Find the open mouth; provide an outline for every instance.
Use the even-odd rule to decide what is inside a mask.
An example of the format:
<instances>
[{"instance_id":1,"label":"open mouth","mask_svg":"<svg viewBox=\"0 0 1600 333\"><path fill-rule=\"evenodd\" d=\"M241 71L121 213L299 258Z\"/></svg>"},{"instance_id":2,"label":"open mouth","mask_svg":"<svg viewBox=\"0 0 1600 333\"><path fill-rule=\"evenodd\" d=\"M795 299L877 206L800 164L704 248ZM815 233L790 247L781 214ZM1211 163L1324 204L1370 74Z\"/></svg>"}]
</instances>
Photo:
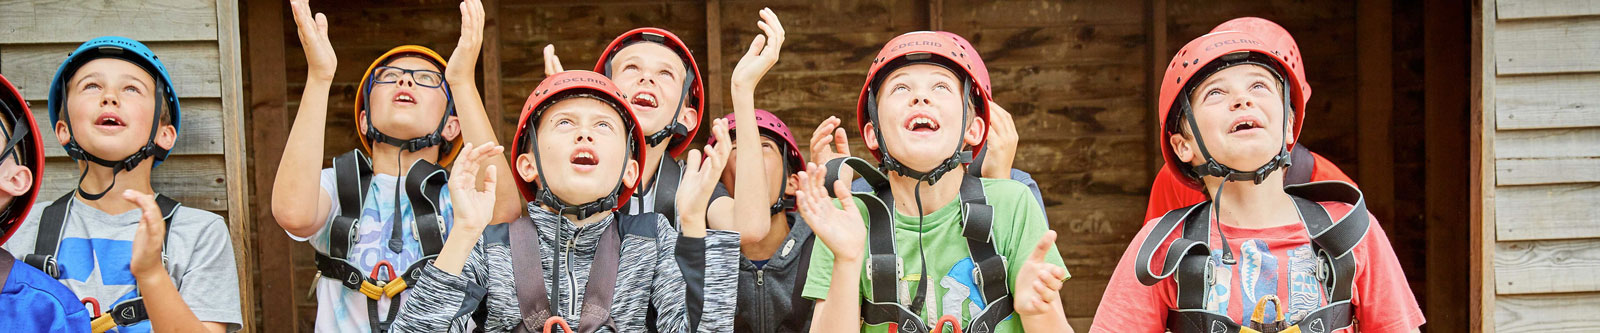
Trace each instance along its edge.
<instances>
[{"instance_id":1,"label":"open mouth","mask_svg":"<svg viewBox=\"0 0 1600 333\"><path fill-rule=\"evenodd\" d=\"M392 100L395 104L406 105L415 105L416 103L414 97L409 92L401 91L396 93Z\"/></svg>"},{"instance_id":2,"label":"open mouth","mask_svg":"<svg viewBox=\"0 0 1600 333\"><path fill-rule=\"evenodd\" d=\"M628 101L635 106L653 109L659 106L658 100L655 94L648 92L638 92Z\"/></svg>"},{"instance_id":3,"label":"open mouth","mask_svg":"<svg viewBox=\"0 0 1600 333\"><path fill-rule=\"evenodd\" d=\"M580 171L586 171L593 170L599 163L598 159L593 149L585 147L578 147L569 158L569 162L577 169Z\"/></svg>"},{"instance_id":4,"label":"open mouth","mask_svg":"<svg viewBox=\"0 0 1600 333\"><path fill-rule=\"evenodd\" d=\"M904 126L904 128L914 133L926 134L935 132L940 129L940 125L938 121L924 113L917 113L908 118Z\"/></svg>"},{"instance_id":5,"label":"open mouth","mask_svg":"<svg viewBox=\"0 0 1600 333\"><path fill-rule=\"evenodd\" d=\"M110 129L119 129L127 126L126 124L116 113L106 112L100 115L94 122L94 125L98 127Z\"/></svg>"},{"instance_id":6,"label":"open mouth","mask_svg":"<svg viewBox=\"0 0 1600 333\"><path fill-rule=\"evenodd\" d=\"M1252 117L1246 117L1237 118L1230 127L1229 134L1251 130L1264 129L1262 122Z\"/></svg>"}]
</instances>

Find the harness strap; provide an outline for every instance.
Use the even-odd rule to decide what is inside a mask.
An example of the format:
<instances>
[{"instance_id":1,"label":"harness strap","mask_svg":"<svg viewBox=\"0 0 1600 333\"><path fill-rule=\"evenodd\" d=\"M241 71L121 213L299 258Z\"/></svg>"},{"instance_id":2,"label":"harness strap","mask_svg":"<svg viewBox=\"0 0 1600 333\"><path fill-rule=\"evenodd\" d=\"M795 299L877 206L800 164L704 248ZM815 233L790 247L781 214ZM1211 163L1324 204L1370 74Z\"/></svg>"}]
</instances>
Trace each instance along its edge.
<instances>
[{"instance_id":1,"label":"harness strap","mask_svg":"<svg viewBox=\"0 0 1600 333\"><path fill-rule=\"evenodd\" d=\"M1290 163L1285 171L1284 184L1303 184L1311 181L1315 170L1315 157L1302 145L1297 144L1289 153Z\"/></svg>"},{"instance_id":2,"label":"harness strap","mask_svg":"<svg viewBox=\"0 0 1600 333\"><path fill-rule=\"evenodd\" d=\"M676 222L677 218L675 202L676 192L679 186L683 173L682 166L678 164L675 160L664 158L660 166L655 182L655 193L654 207L653 211L669 217L672 221Z\"/></svg>"},{"instance_id":3,"label":"harness strap","mask_svg":"<svg viewBox=\"0 0 1600 333\"><path fill-rule=\"evenodd\" d=\"M348 250L352 244L358 240L357 230L366 196L371 184L373 172L370 159L360 150L353 150L335 158L332 165L335 170L336 194L341 206L340 212L331 222L328 256L342 261L348 257ZM355 276L360 277L359 270Z\"/></svg>"},{"instance_id":4,"label":"harness strap","mask_svg":"<svg viewBox=\"0 0 1600 333\"><path fill-rule=\"evenodd\" d=\"M610 315L610 309L615 296L617 279L620 268L622 237L638 237L653 241L656 237L654 221L660 218L657 214L621 215L603 233L596 250L596 255L590 269L576 332L593 333L604 327L616 330L615 320ZM492 236L508 240L514 267L536 278L520 278L515 280L515 287L522 323L514 328L514 332L541 332L556 325L566 328L567 324L552 307L559 301L545 286L541 249L542 240L538 234L537 226L530 218L524 217L501 227L493 226L489 229L502 229Z\"/></svg>"}]
</instances>

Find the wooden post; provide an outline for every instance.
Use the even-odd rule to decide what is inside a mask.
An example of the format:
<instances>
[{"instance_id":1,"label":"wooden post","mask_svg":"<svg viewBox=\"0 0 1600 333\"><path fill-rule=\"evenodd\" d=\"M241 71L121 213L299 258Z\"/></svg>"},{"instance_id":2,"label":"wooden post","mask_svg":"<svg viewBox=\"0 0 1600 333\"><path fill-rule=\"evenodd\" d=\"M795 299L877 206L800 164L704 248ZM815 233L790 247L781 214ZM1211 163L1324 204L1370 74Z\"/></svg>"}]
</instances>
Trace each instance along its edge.
<instances>
[{"instance_id":1,"label":"wooden post","mask_svg":"<svg viewBox=\"0 0 1600 333\"><path fill-rule=\"evenodd\" d=\"M725 115L724 104L728 88L724 83L725 77L723 69L722 44L722 32L720 18L721 0L707 0L706 5L706 29L707 47L705 64L707 71L704 78L706 99L702 104L701 116L702 124L706 121L719 118ZM699 126L709 131L710 126Z\"/></svg>"},{"instance_id":2,"label":"wooden post","mask_svg":"<svg viewBox=\"0 0 1600 333\"><path fill-rule=\"evenodd\" d=\"M1458 56L1469 49L1467 37L1461 30L1468 28L1466 4L1453 1L1425 0L1423 4L1424 21L1423 46L1424 99L1425 203L1424 211L1425 231L1425 263L1424 312L1429 321L1429 330L1439 332L1467 332L1467 295L1460 292L1467 289L1468 279L1460 274L1459 268L1467 265L1469 260L1459 254L1468 252L1469 241L1459 236L1467 226L1459 222L1468 219L1468 213L1459 208L1467 199L1468 186L1463 180L1469 178L1469 173L1461 165L1468 162L1468 123L1469 116L1467 73L1468 59Z\"/></svg>"},{"instance_id":3,"label":"wooden post","mask_svg":"<svg viewBox=\"0 0 1600 333\"><path fill-rule=\"evenodd\" d=\"M249 117L253 126L248 127L253 174L252 225L254 234L260 236L248 250L252 252L259 272L257 290L270 292L258 293L259 303L245 303L246 310L259 309L259 322L246 322L245 327L259 327L265 323L272 323L273 328L289 331L296 331L299 315L294 295L307 286L296 285L293 276L293 263L297 258L289 254L294 243L277 224L271 212L271 188L286 140L289 128L271 124L290 124L291 120L286 111L287 96L283 17L285 4L281 2L256 1L247 3L247 12L253 14L245 18L247 38L245 47L248 51L250 112Z\"/></svg>"},{"instance_id":4,"label":"wooden post","mask_svg":"<svg viewBox=\"0 0 1600 333\"><path fill-rule=\"evenodd\" d=\"M1469 70L1470 74L1471 96L1470 170L1469 231L1470 253L1469 286L1469 328L1474 332L1494 333L1495 328L1495 285L1494 262L1496 222L1495 217L1495 152L1493 143L1495 139L1495 99L1496 59L1494 48L1494 34L1497 16L1495 0L1472 1L1471 44Z\"/></svg>"},{"instance_id":5,"label":"wooden post","mask_svg":"<svg viewBox=\"0 0 1600 333\"><path fill-rule=\"evenodd\" d=\"M928 0L928 7L929 10L928 21L929 30L936 31L940 31L945 29L944 27L942 18L943 14L943 0Z\"/></svg>"},{"instance_id":6,"label":"wooden post","mask_svg":"<svg viewBox=\"0 0 1600 333\"><path fill-rule=\"evenodd\" d=\"M485 8L485 23L483 41L481 52L481 73L483 88L480 92L485 101L486 114L490 122L491 127L497 134L497 141L504 145L510 143L510 135L514 135L514 131L507 131L510 129L504 126L505 121L503 115L506 111L502 97L500 42L499 0L484 0L483 4Z\"/></svg>"},{"instance_id":7,"label":"wooden post","mask_svg":"<svg viewBox=\"0 0 1600 333\"><path fill-rule=\"evenodd\" d=\"M1357 148L1358 160L1356 176L1373 215L1388 229L1392 231L1394 191L1394 168L1393 145L1390 134L1392 117L1394 88L1392 59L1393 49L1393 28L1392 17L1393 7L1390 0L1362 0L1357 3L1356 29L1358 42L1357 51Z\"/></svg>"},{"instance_id":8,"label":"wooden post","mask_svg":"<svg viewBox=\"0 0 1600 333\"><path fill-rule=\"evenodd\" d=\"M250 309L254 307L258 293L255 284L255 260L249 249L254 248L253 218L248 200L250 196L250 183L247 170L245 119L243 101L243 85L240 25L238 3L233 1L218 1L216 8L217 20L222 111L224 134L225 168L228 203L228 226L234 251L241 306ZM242 311L243 332L253 332L255 311Z\"/></svg>"}]
</instances>

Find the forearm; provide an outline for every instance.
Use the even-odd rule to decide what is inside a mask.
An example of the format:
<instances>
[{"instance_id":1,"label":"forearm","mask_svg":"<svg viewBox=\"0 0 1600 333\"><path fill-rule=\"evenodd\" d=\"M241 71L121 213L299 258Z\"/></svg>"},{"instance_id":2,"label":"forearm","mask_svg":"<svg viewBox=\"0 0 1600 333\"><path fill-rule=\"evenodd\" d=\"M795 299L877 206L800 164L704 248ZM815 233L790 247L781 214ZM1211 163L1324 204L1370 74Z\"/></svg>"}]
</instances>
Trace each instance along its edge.
<instances>
[{"instance_id":1,"label":"forearm","mask_svg":"<svg viewBox=\"0 0 1600 333\"><path fill-rule=\"evenodd\" d=\"M835 258L831 278L831 283L827 296L827 300L819 300L815 309L812 321L811 332L857 332L861 331L859 292L860 280L860 274L862 263L859 259Z\"/></svg>"},{"instance_id":2,"label":"forearm","mask_svg":"<svg viewBox=\"0 0 1600 333\"><path fill-rule=\"evenodd\" d=\"M1058 331L1064 328L1066 333L1070 333L1074 332L1065 316L1061 302L1055 302L1052 310L1044 314L1032 315L1027 315L1019 314L1025 332L1047 332Z\"/></svg>"},{"instance_id":3,"label":"forearm","mask_svg":"<svg viewBox=\"0 0 1600 333\"><path fill-rule=\"evenodd\" d=\"M306 236L314 232L323 220L317 216L317 209L306 209L306 207L318 207L321 194L320 179L321 161L323 154L328 99L331 81L309 77L300 102L298 111L285 145L294 149L285 149L274 178L272 198L272 213L282 228L295 235Z\"/></svg>"},{"instance_id":4,"label":"forearm","mask_svg":"<svg viewBox=\"0 0 1600 333\"><path fill-rule=\"evenodd\" d=\"M152 332L223 332L225 327L217 323L209 323L200 321L183 299L177 288L163 268L160 272L153 272L137 277L136 283L149 317Z\"/></svg>"},{"instance_id":5,"label":"forearm","mask_svg":"<svg viewBox=\"0 0 1600 333\"><path fill-rule=\"evenodd\" d=\"M736 165L733 213L735 230L741 232L741 244L752 244L758 242L768 233L770 225L770 206L768 176L763 161L760 134L754 112L754 86L746 86L734 85L732 95L736 124L742 124L746 130L735 132L735 153Z\"/></svg>"},{"instance_id":6,"label":"forearm","mask_svg":"<svg viewBox=\"0 0 1600 333\"><path fill-rule=\"evenodd\" d=\"M482 233L481 229L475 230L457 222L451 231L451 237L447 238L443 247L434 261L433 265L442 271L454 275L461 275L465 263L476 245Z\"/></svg>"},{"instance_id":7,"label":"forearm","mask_svg":"<svg viewBox=\"0 0 1600 333\"><path fill-rule=\"evenodd\" d=\"M469 74L464 77L449 78L451 90L464 143L470 143L476 146L483 146L487 144L499 144L497 136L473 77ZM517 193L516 183L509 181L514 175L504 152L489 158L479 171L481 181L488 176L487 166L495 166L497 179L501 180L496 186L496 193ZM521 213L522 202L520 196L497 196L493 217L490 223L501 223L515 220ZM518 153L506 150L513 155Z\"/></svg>"}]
</instances>

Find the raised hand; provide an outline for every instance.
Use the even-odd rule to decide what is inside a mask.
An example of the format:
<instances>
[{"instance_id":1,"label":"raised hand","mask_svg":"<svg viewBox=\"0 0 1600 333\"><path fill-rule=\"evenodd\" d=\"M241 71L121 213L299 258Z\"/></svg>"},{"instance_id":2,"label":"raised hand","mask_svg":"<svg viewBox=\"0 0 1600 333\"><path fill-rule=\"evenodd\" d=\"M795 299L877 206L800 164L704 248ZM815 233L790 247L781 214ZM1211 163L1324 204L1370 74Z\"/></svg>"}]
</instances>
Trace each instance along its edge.
<instances>
[{"instance_id":1,"label":"raised hand","mask_svg":"<svg viewBox=\"0 0 1600 333\"><path fill-rule=\"evenodd\" d=\"M835 158L850 156L850 151L845 130L839 127L841 120L836 117L830 116L821 123L814 131L811 137L809 147L811 153L810 160L820 163L824 163Z\"/></svg>"},{"instance_id":2,"label":"raised hand","mask_svg":"<svg viewBox=\"0 0 1600 333\"><path fill-rule=\"evenodd\" d=\"M447 80L472 80L483 40L483 33L486 14L481 0L465 0L459 4L461 15L461 35L457 45L448 61L449 65L445 70Z\"/></svg>"},{"instance_id":3,"label":"raised hand","mask_svg":"<svg viewBox=\"0 0 1600 333\"><path fill-rule=\"evenodd\" d=\"M1067 273L1063 267L1047 262L1045 259L1056 239L1056 231L1047 231L1036 245L1032 252L1022 264L1014 285L1014 308L1017 313L1026 316L1049 314L1062 310L1059 292Z\"/></svg>"},{"instance_id":4,"label":"raised hand","mask_svg":"<svg viewBox=\"0 0 1600 333\"><path fill-rule=\"evenodd\" d=\"M718 144L714 146L709 145L705 147L703 159L701 150L690 150L685 161L685 169L676 196L675 204L680 215L680 221L684 236L691 237L704 237L706 233L706 213L709 201L728 159L731 142L727 137L727 122L723 119L716 119L713 123L713 133L718 136Z\"/></svg>"},{"instance_id":5,"label":"raised hand","mask_svg":"<svg viewBox=\"0 0 1600 333\"><path fill-rule=\"evenodd\" d=\"M448 183L454 215L454 228L465 228L470 231L480 233L491 221L494 212L497 178L496 165L488 165L485 169L486 175L482 191L478 190L476 182L480 168L489 158L500 155L505 147L495 144L474 147L473 143L466 143L461 156L454 161ZM452 239L459 234L452 232Z\"/></svg>"},{"instance_id":6,"label":"raised hand","mask_svg":"<svg viewBox=\"0 0 1600 333\"><path fill-rule=\"evenodd\" d=\"M138 206L141 211L141 216L133 241L131 259L129 263L129 270L136 277L163 275L168 274L163 264L163 250L166 227L162 212L155 200L155 195L142 193L134 190L125 190L122 195L124 199Z\"/></svg>"},{"instance_id":7,"label":"raised hand","mask_svg":"<svg viewBox=\"0 0 1600 333\"><path fill-rule=\"evenodd\" d=\"M981 177L996 179L1009 179L1015 156L1019 137L1011 114L995 102L990 101L990 126L987 133L985 146L987 150Z\"/></svg>"},{"instance_id":8,"label":"raised hand","mask_svg":"<svg viewBox=\"0 0 1600 333\"><path fill-rule=\"evenodd\" d=\"M545 75L548 76L564 71L559 59L555 52L553 44L549 44L543 49L544 59L544 65Z\"/></svg>"},{"instance_id":9,"label":"raised hand","mask_svg":"<svg viewBox=\"0 0 1600 333\"><path fill-rule=\"evenodd\" d=\"M753 91L758 82L778 60L781 47L785 39L785 32L775 13L769 8L765 8L758 12L762 20L756 24L764 32L754 37L748 50L736 65L730 82L733 89L745 89Z\"/></svg>"},{"instance_id":10,"label":"raised hand","mask_svg":"<svg viewBox=\"0 0 1600 333\"><path fill-rule=\"evenodd\" d=\"M336 70L337 60L328 35L328 22L326 16L321 13L312 14L309 8L309 0L290 0L291 10L297 26L297 32L306 56L308 67L308 78L331 81Z\"/></svg>"},{"instance_id":11,"label":"raised hand","mask_svg":"<svg viewBox=\"0 0 1600 333\"><path fill-rule=\"evenodd\" d=\"M863 256L866 237L866 226L850 191L848 181L842 178L831 184L834 192L840 199L841 207L834 206L826 188L825 171L817 163L808 163L806 171L802 171L798 174L800 187L796 194L797 206L798 210L816 235L839 258L860 260Z\"/></svg>"}]
</instances>

